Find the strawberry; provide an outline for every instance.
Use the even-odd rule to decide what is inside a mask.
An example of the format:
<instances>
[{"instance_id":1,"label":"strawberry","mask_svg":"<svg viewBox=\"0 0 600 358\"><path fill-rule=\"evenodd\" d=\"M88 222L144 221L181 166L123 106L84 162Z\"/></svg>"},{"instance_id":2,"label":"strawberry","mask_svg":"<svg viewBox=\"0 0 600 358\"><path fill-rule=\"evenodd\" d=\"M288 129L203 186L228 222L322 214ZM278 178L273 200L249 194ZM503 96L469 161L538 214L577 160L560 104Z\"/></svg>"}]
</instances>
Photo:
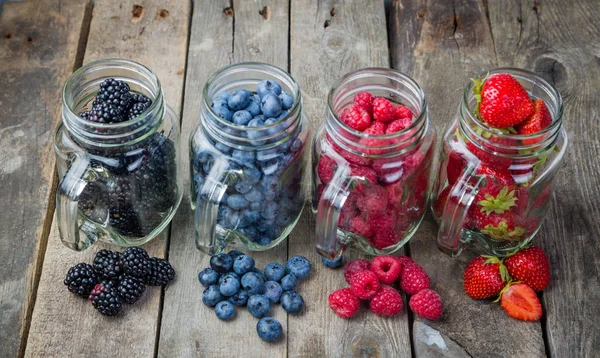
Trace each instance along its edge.
<instances>
[{"instance_id":1,"label":"strawberry","mask_svg":"<svg viewBox=\"0 0 600 358\"><path fill-rule=\"evenodd\" d=\"M464 289L468 296L474 299L484 299L493 297L499 294L504 286L508 278L506 267L501 262L498 258L491 256L479 256L472 260L465 269L464 276Z\"/></svg>"},{"instance_id":2,"label":"strawberry","mask_svg":"<svg viewBox=\"0 0 600 358\"><path fill-rule=\"evenodd\" d=\"M394 110L393 115L394 120L405 119L409 119L408 123L411 123L413 115L411 111L408 107L400 105L396 106L394 106Z\"/></svg>"},{"instance_id":3,"label":"strawberry","mask_svg":"<svg viewBox=\"0 0 600 358\"><path fill-rule=\"evenodd\" d=\"M479 112L483 120L490 126L496 128L506 128L514 126L523 122L533 113L533 104L527 92L515 78L508 74L503 73L491 76L486 80L481 89L480 95ZM477 92L480 87L476 84L475 91Z\"/></svg>"},{"instance_id":4,"label":"strawberry","mask_svg":"<svg viewBox=\"0 0 600 358\"><path fill-rule=\"evenodd\" d=\"M482 164L478 168L475 175L482 176L486 175L486 181L502 186L508 186L515 185L514 179L508 169L500 167L493 167L488 165Z\"/></svg>"},{"instance_id":5,"label":"strawberry","mask_svg":"<svg viewBox=\"0 0 600 358\"><path fill-rule=\"evenodd\" d=\"M502 214L499 214L495 212L488 214L484 211L475 211L472 218L472 225L483 234L487 235L495 240L502 241L516 241L521 240L526 232L526 229L515 224L518 218L511 211L507 211Z\"/></svg>"},{"instance_id":6,"label":"strawberry","mask_svg":"<svg viewBox=\"0 0 600 358\"><path fill-rule=\"evenodd\" d=\"M435 217L439 219L442 217L444 209L446 205L451 189L451 187L447 187L436 197L438 198L434 201L432 210Z\"/></svg>"},{"instance_id":7,"label":"strawberry","mask_svg":"<svg viewBox=\"0 0 600 358\"><path fill-rule=\"evenodd\" d=\"M413 295L424 289L430 288L430 279L425 270L418 264L414 262L408 262L403 265L400 277L400 286L403 291L410 295Z\"/></svg>"},{"instance_id":8,"label":"strawberry","mask_svg":"<svg viewBox=\"0 0 600 358\"><path fill-rule=\"evenodd\" d=\"M446 172L447 170L447 180L450 185L456 183L461 176L464 170L467 165L466 159L457 151L451 151L448 156L447 167Z\"/></svg>"},{"instance_id":9,"label":"strawberry","mask_svg":"<svg viewBox=\"0 0 600 358\"><path fill-rule=\"evenodd\" d=\"M534 134L539 132L548 127L552 122L552 118L550 113L545 103L542 99L536 99L534 102L534 110L532 115L524 121L518 125L515 128L519 134L526 135ZM523 144L534 144L538 142L538 139L531 139L527 140L523 140Z\"/></svg>"},{"instance_id":10,"label":"strawberry","mask_svg":"<svg viewBox=\"0 0 600 358\"><path fill-rule=\"evenodd\" d=\"M394 112L395 112L393 104L388 100L382 97L377 97L373 102L373 119L381 122L386 123L391 122L394 118Z\"/></svg>"},{"instance_id":11,"label":"strawberry","mask_svg":"<svg viewBox=\"0 0 600 358\"><path fill-rule=\"evenodd\" d=\"M362 132L366 129L371 125L371 117L368 112L364 109L356 106L352 106L343 110L340 116L340 120L351 128Z\"/></svg>"},{"instance_id":12,"label":"strawberry","mask_svg":"<svg viewBox=\"0 0 600 358\"><path fill-rule=\"evenodd\" d=\"M504 263L510 274L513 279L528 285L536 291L542 291L550 283L550 267L548 258L545 253L541 248L533 246L522 250L504 260Z\"/></svg>"},{"instance_id":13,"label":"strawberry","mask_svg":"<svg viewBox=\"0 0 600 358\"><path fill-rule=\"evenodd\" d=\"M499 186L491 185L480 189L475 197L475 209L488 215L493 212L497 214L502 214L506 211L511 210L511 208L515 206L518 199L516 196L517 189L514 187L505 186L501 188Z\"/></svg>"},{"instance_id":14,"label":"strawberry","mask_svg":"<svg viewBox=\"0 0 600 358\"><path fill-rule=\"evenodd\" d=\"M430 289L423 289L416 294L411 297L409 301L409 306L413 312L426 319L432 320L436 320L441 318L443 311L443 307L441 298L438 293Z\"/></svg>"},{"instance_id":15,"label":"strawberry","mask_svg":"<svg viewBox=\"0 0 600 358\"><path fill-rule=\"evenodd\" d=\"M468 150L479 159L484 163L492 167L497 168L503 168L505 169L511 166L512 160L509 158L494 154L494 150L490 145L486 145L486 147L491 147L487 149L488 150L479 147L472 142L467 142L466 145Z\"/></svg>"},{"instance_id":16,"label":"strawberry","mask_svg":"<svg viewBox=\"0 0 600 358\"><path fill-rule=\"evenodd\" d=\"M500 301L501 306L508 315L513 318L525 321L535 321L540 319L542 315L542 306L534 290L526 284L520 283L515 284L508 284L502 291Z\"/></svg>"},{"instance_id":17,"label":"strawberry","mask_svg":"<svg viewBox=\"0 0 600 358\"><path fill-rule=\"evenodd\" d=\"M359 93L354 97L353 102L354 106L362 108L366 110L367 112L372 113L373 107L373 102L375 98L372 94L366 91L364 91Z\"/></svg>"}]
</instances>

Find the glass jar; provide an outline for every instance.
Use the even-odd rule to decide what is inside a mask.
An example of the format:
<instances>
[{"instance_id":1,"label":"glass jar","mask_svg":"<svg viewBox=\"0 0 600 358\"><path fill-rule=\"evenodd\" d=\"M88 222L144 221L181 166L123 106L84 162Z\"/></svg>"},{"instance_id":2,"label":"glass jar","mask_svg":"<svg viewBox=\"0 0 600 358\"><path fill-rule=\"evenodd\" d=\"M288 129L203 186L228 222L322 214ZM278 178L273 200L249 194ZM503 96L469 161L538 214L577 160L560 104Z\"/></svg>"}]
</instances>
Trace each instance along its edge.
<instances>
[{"instance_id":1,"label":"glass jar","mask_svg":"<svg viewBox=\"0 0 600 358\"><path fill-rule=\"evenodd\" d=\"M309 133L302 109L301 95L298 86L288 73L276 67L262 63L241 63L222 68L210 77L203 90L199 124L190 139L191 180L190 201L195 213L196 245L198 249L212 255L219 253L228 246L245 248L254 251L263 251L274 247L287 237L296 224L302 212L305 200L304 175L306 164L304 149ZM282 90L291 94L295 100L287 114L283 114L273 123L256 127L242 126L220 117L210 105L224 93L239 90L247 90L255 94L258 82L269 80L280 84Z\"/></svg>"},{"instance_id":2,"label":"glass jar","mask_svg":"<svg viewBox=\"0 0 600 358\"><path fill-rule=\"evenodd\" d=\"M367 68L346 75L330 91L323 125L316 135L313 151L313 180L314 188L312 209L316 214L316 248L321 255L329 259L336 259L350 246L372 255L392 253L404 245L414 234L425 214L429 195L432 158L436 131L429 121L425 96L418 84L406 75L393 70L381 68ZM413 114L412 124L398 132L386 135L373 135L360 132L349 127L339 119L338 114L351 105L356 94L368 90L373 96L386 98L394 104L400 104L409 108Z\"/></svg>"},{"instance_id":3,"label":"glass jar","mask_svg":"<svg viewBox=\"0 0 600 358\"><path fill-rule=\"evenodd\" d=\"M86 249L99 240L122 246L134 246L144 244L160 233L168 224L175 213L182 196L178 149L180 135L177 117L164 101L162 88L158 79L152 71L140 64L128 60L108 59L87 64L72 74L64 86L62 104L62 119L57 128L54 138L56 161L60 181L56 196L56 206L59 231L62 242L71 249L79 251ZM90 108L101 82L109 78L124 81L130 86L131 92L145 95L153 102L143 113L132 119L118 123L100 123L81 118L78 114Z\"/></svg>"},{"instance_id":4,"label":"glass jar","mask_svg":"<svg viewBox=\"0 0 600 358\"><path fill-rule=\"evenodd\" d=\"M444 137L441 164L432 206L434 216L439 224L438 245L442 250L454 255L459 254L470 241L477 241L486 253L498 256L505 256L527 246L539 229L548 210L553 189L553 181L567 147L567 134L563 127L563 103L560 93L551 85L533 73L518 69L500 68L481 75L482 77L502 73L509 73L524 87L532 99L543 99L552 115L552 124L540 132L530 135L517 135L514 131L489 128L474 115L478 103L473 91L474 83L469 83L464 90L463 97L459 105L457 117L451 125ZM504 204L500 207L492 202L499 194Z\"/></svg>"}]
</instances>

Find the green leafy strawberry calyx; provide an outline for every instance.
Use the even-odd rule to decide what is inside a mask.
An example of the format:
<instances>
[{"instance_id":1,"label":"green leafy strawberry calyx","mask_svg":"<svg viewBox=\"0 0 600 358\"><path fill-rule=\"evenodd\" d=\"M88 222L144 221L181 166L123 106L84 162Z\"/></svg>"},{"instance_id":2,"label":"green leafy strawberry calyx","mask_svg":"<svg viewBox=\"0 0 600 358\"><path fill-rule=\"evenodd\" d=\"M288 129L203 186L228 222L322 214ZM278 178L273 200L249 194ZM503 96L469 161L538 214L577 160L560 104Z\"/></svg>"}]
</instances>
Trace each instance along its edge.
<instances>
[{"instance_id":1,"label":"green leafy strawberry calyx","mask_svg":"<svg viewBox=\"0 0 600 358\"><path fill-rule=\"evenodd\" d=\"M498 264L499 266L500 273L502 280L506 282L506 281L510 280L510 276L508 271L506 267L503 263L502 260L497 257L488 255L482 255L482 257L486 258L486 261L484 261L484 264Z\"/></svg>"},{"instance_id":2,"label":"green leafy strawberry calyx","mask_svg":"<svg viewBox=\"0 0 600 358\"><path fill-rule=\"evenodd\" d=\"M521 238L526 231L523 227L516 227L510 231L507 222L503 220L496 226L489 224L485 226L481 233L485 234L496 240L506 240L511 241L516 240Z\"/></svg>"},{"instance_id":3,"label":"green leafy strawberry calyx","mask_svg":"<svg viewBox=\"0 0 600 358\"><path fill-rule=\"evenodd\" d=\"M480 212L485 212L487 216L493 212L497 214L503 214L506 210L510 210L511 207L516 205L518 199L515 195L516 190L512 190L509 192L508 186L504 186L495 198L492 194L485 194L485 199L478 202L481 207Z\"/></svg>"}]
</instances>

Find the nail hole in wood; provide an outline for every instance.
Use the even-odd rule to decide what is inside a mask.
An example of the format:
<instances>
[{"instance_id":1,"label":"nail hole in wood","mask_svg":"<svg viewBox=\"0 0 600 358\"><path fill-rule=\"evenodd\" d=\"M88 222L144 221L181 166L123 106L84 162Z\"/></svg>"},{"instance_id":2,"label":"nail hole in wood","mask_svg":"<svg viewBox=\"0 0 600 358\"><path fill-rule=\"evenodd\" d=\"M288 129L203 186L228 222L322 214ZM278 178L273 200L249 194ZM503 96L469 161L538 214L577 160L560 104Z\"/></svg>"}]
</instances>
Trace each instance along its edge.
<instances>
[{"instance_id":1,"label":"nail hole in wood","mask_svg":"<svg viewBox=\"0 0 600 358\"><path fill-rule=\"evenodd\" d=\"M260 11L259 9L259 14L265 19L263 20L268 20L270 17L270 7L268 6L264 6Z\"/></svg>"},{"instance_id":2,"label":"nail hole in wood","mask_svg":"<svg viewBox=\"0 0 600 358\"><path fill-rule=\"evenodd\" d=\"M27 42L30 43L34 42L33 41L33 38L30 36L27 37Z\"/></svg>"},{"instance_id":3,"label":"nail hole in wood","mask_svg":"<svg viewBox=\"0 0 600 358\"><path fill-rule=\"evenodd\" d=\"M537 3L533 6L533 10L537 13L535 14L539 13L540 9L539 5Z\"/></svg>"},{"instance_id":4,"label":"nail hole in wood","mask_svg":"<svg viewBox=\"0 0 600 358\"><path fill-rule=\"evenodd\" d=\"M12 38L12 34L10 33L6 33L6 35L4 37L7 39L11 39Z\"/></svg>"},{"instance_id":5,"label":"nail hole in wood","mask_svg":"<svg viewBox=\"0 0 600 358\"><path fill-rule=\"evenodd\" d=\"M155 17L159 18L164 19L168 17L169 15L169 11L165 9L160 9L159 11L158 9L157 16Z\"/></svg>"},{"instance_id":6,"label":"nail hole in wood","mask_svg":"<svg viewBox=\"0 0 600 358\"><path fill-rule=\"evenodd\" d=\"M330 26L331 25L331 21L330 20L326 20L324 23L324 28L326 28Z\"/></svg>"},{"instance_id":7,"label":"nail hole in wood","mask_svg":"<svg viewBox=\"0 0 600 358\"><path fill-rule=\"evenodd\" d=\"M335 8L333 8L330 10L330 14L333 18L336 14L336 12Z\"/></svg>"},{"instance_id":8,"label":"nail hole in wood","mask_svg":"<svg viewBox=\"0 0 600 358\"><path fill-rule=\"evenodd\" d=\"M423 18L425 15L424 11L423 10L419 10L417 14L418 19L419 18Z\"/></svg>"},{"instance_id":9,"label":"nail hole in wood","mask_svg":"<svg viewBox=\"0 0 600 358\"><path fill-rule=\"evenodd\" d=\"M226 16L233 16L234 14L233 8L232 7L228 7L223 10L223 14Z\"/></svg>"},{"instance_id":10,"label":"nail hole in wood","mask_svg":"<svg viewBox=\"0 0 600 358\"><path fill-rule=\"evenodd\" d=\"M140 5L134 4L132 8L132 17L135 19L140 19L143 15L144 10L142 6Z\"/></svg>"}]
</instances>

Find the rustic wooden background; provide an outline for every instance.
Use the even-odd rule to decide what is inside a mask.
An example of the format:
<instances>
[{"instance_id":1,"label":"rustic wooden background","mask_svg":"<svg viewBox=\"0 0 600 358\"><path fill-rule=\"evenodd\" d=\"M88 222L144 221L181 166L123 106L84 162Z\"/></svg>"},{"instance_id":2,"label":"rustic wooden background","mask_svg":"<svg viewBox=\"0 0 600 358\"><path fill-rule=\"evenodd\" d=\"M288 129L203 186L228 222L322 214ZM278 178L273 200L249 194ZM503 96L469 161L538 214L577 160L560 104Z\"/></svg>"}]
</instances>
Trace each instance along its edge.
<instances>
[{"instance_id":1,"label":"rustic wooden background","mask_svg":"<svg viewBox=\"0 0 600 358\"><path fill-rule=\"evenodd\" d=\"M593 357L600 351L600 329L595 320L600 312L600 200L600 125L600 0L438 0L345 0L195 0L95 0L28 0L4 3L0 21L0 356L55 357L237 357L539 357ZM92 258L97 248L84 253L73 253L60 244L54 220L54 194L57 181L51 135L60 116L60 91L69 74L84 63L107 57L128 58L145 64L156 72L164 85L167 102L181 117L183 153L187 153L187 137L197 122L202 87L209 73L232 62L264 61L288 70L301 86L305 113L314 131L322 120L326 94L333 82L347 72L368 66L392 67L407 73L422 85L428 97L430 117L441 135L446 124L454 117L463 86L474 73L503 65L532 69L558 87L565 100L565 123L571 144L558 179L551 212L536 240L548 251L552 266L552 284L541 296L545 314L540 322L527 323L509 319L498 305L469 300L462 290L462 272L473 252L452 260L435 248L436 226L429 217L404 251L426 268L445 303L445 314L439 322L426 321L405 311L394 319L380 319L366 310L350 321L340 319L327 308L326 295L345 284L341 273L322 267L314 250L314 219L308 209L287 242L267 253L255 254L259 265L300 253L310 258L316 270L299 290L308 305L301 315L288 315L278 306L272 312L284 327L285 339L277 344L262 343L255 333L256 321L243 309L234 322L222 323L201 301L197 272L208 264L208 259L194 248L190 209L183 203L168 232L145 247L154 254L168 258L177 270L177 280L164 290L148 289L139 303L127 307L118 318L101 317L88 303L69 294L61 283L69 266Z\"/></svg>"}]
</instances>

